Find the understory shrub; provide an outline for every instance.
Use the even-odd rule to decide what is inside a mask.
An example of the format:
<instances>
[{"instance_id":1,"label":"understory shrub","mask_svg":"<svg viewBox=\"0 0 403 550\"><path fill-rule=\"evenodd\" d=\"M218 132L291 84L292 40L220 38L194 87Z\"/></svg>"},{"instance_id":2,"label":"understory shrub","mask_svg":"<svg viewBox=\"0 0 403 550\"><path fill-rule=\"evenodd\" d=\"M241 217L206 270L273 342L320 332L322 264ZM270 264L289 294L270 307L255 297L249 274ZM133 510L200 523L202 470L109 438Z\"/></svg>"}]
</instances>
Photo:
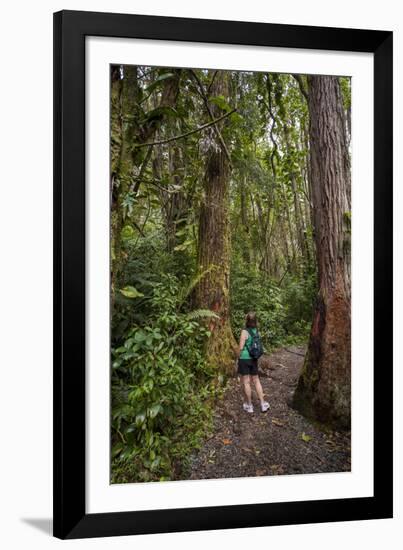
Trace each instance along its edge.
<instances>
[{"instance_id":1,"label":"understory shrub","mask_svg":"<svg viewBox=\"0 0 403 550\"><path fill-rule=\"evenodd\" d=\"M209 334L203 322L203 317L215 315L208 311L181 312L179 308L180 289L177 278L171 275L164 275L159 282L152 285L149 297L147 322L133 325L125 334L120 344L112 350L112 417L113 439L112 453L113 465L113 482L165 480L180 474L177 470L179 462L183 465L190 449L197 447L210 422L210 408L207 401L218 393L216 383L206 368L203 352L205 340Z\"/></svg>"}]
</instances>

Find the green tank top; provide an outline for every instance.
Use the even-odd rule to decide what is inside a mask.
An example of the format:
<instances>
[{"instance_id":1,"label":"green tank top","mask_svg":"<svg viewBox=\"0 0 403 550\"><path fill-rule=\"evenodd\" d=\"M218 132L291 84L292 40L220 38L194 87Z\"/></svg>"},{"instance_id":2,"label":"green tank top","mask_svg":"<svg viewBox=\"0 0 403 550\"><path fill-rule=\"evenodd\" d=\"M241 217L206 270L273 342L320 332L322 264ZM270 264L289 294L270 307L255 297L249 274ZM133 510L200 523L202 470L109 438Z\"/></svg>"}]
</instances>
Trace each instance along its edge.
<instances>
[{"instance_id":1,"label":"green tank top","mask_svg":"<svg viewBox=\"0 0 403 550\"><path fill-rule=\"evenodd\" d=\"M252 342L252 337L253 336L249 335L240 354L240 359L251 359L251 357L247 348L247 346L251 346ZM248 330L253 333L251 334L256 334L257 329L256 328L252 328Z\"/></svg>"}]
</instances>

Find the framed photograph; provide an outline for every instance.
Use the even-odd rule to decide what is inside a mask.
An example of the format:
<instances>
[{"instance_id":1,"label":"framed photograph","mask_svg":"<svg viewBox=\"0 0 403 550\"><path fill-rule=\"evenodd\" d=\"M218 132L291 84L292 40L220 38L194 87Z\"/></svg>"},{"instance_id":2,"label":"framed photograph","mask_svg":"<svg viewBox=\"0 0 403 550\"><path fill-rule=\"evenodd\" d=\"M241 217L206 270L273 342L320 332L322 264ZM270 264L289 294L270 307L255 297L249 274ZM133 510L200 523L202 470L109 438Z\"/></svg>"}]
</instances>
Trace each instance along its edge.
<instances>
[{"instance_id":1,"label":"framed photograph","mask_svg":"<svg viewBox=\"0 0 403 550\"><path fill-rule=\"evenodd\" d=\"M54 13L54 535L60 539L369 519L392 517L392 32L69 11Z\"/></svg>"}]
</instances>

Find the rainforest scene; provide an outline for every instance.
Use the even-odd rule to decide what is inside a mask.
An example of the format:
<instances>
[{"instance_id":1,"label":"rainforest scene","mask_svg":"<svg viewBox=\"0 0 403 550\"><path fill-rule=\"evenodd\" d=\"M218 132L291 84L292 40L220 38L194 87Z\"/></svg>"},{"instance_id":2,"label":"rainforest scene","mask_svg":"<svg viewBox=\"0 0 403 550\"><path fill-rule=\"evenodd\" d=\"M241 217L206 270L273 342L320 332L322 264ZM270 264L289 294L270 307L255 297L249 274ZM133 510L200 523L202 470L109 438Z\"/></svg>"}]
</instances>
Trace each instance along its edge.
<instances>
[{"instance_id":1,"label":"rainforest scene","mask_svg":"<svg viewBox=\"0 0 403 550\"><path fill-rule=\"evenodd\" d=\"M350 77L124 65L111 65L110 84L111 432L111 484L349 471L351 411L351 254L351 81ZM251 351L256 339L262 348L258 359Z\"/></svg>"}]
</instances>

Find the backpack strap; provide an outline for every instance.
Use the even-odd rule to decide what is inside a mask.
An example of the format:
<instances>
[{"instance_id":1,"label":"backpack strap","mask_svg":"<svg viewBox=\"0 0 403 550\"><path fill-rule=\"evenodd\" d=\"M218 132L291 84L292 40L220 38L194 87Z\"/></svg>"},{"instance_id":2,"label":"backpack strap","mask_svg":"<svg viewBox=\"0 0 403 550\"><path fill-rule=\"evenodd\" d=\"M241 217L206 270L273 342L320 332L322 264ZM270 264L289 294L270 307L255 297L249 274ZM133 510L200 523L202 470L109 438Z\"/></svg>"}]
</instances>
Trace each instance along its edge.
<instances>
[{"instance_id":1,"label":"backpack strap","mask_svg":"<svg viewBox=\"0 0 403 550\"><path fill-rule=\"evenodd\" d=\"M249 336L253 338L255 336L251 331L251 329L250 329L246 327L245 326L247 333L248 331ZM248 345L247 346L247 341L245 341L245 346L247 350L249 353L250 355L250 349ZM256 336L258 333L256 328L256 330Z\"/></svg>"}]
</instances>

